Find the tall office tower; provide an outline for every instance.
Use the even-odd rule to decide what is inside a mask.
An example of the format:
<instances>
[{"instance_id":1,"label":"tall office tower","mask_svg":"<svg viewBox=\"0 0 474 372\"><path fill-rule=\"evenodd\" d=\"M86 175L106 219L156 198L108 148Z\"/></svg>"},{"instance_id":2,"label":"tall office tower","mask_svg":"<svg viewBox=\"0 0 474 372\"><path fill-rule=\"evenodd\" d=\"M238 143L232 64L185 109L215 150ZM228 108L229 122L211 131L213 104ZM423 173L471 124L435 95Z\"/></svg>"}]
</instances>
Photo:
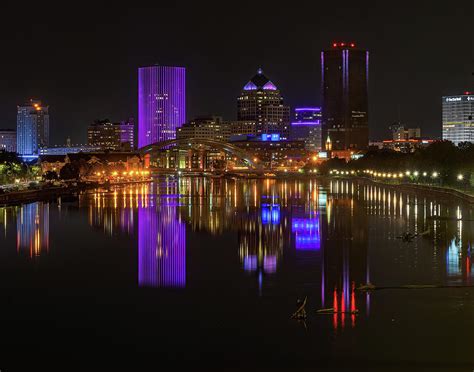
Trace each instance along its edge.
<instances>
[{"instance_id":1,"label":"tall office tower","mask_svg":"<svg viewBox=\"0 0 474 372\"><path fill-rule=\"evenodd\" d=\"M319 151L322 149L321 134L321 108L317 107L310 107L306 108L295 108L295 120L291 123L290 134L291 139L297 141L305 141L305 149L312 151Z\"/></svg>"},{"instance_id":2,"label":"tall office tower","mask_svg":"<svg viewBox=\"0 0 474 372\"><path fill-rule=\"evenodd\" d=\"M442 97L442 123L443 127L442 132L442 139L451 141L457 145L461 142L474 142L474 95L469 92L465 92L463 95Z\"/></svg>"},{"instance_id":3,"label":"tall office tower","mask_svg":"<svg viewBox=\"0 0 474 372\"><path fill-rule=\"evenodd\" d=\"M132 118L127 121L123 121L119 123L112 123L107 119L103 120L97 120L88 127L88 146L98 147L104 150L125 151L132 151L134 148L134 123Z\"/></svg>"},{"instance_id":4,"label":"tall office tower","mask_svg":"<svg viewBox=\"0 0 474 372\"><path fill-rule=\"evenodd\" d=\"M288 139L289 135L289 117L290 107L284 105L282 96L276 86L264 75L262 70L259 68L257 73L244 87L238 100L238 112L237 119L239 125L234 125L234 128L241 128L243 133L235 133L235 129L233 134L252 134L258 136L264 134L279 133L282 139Z\"/></svg>"},{"instance_id":5,"label":"tall office tower","mask_svg":"<svg viewBox=\"0 0 474 372\"><path fill-rule=\"evenodd\" d=\"M38 156L40 147L49 145L49 106L43 106L41 101L32 99L22 105L17 106L17 152L24 158L34 158Z\"/></svg>"},{"instance_id":6,"label":"tall office tower","mask_svg":"<svg viewBox=\"0 0 474 372\"><path fill-rule=\"evenodd\" d=\"M332 43L332 49L321 51L322 114L322 141L326 144L328 136L333 150L364 149L368 148L368 93L369 51L357 49L354 43L346 43Z\"/></svg>"},{"instance_id":7,"label":"tall office tower","mask_svg":"<svg viewBox=\"0 0 474 372\"><path fill-rule=\"evenodd\" d=\"M117 143L116 132L114 124L108 119L102 120L96 120L93 124L89 125L87 130L88 140L88 146L97 146L103 149L110 149L117 150Z\"/></svg>"},{"instance_id":8,"label":"tall office tower","mask_svg":"<svg viewBox=\"0 0 474 372\"><path fill-rule=\"evenodd\" d=\"M0 151L12 152L16 152L17 150L17 137L16 130L8 129L4 130L0 130Z\"/></svg>"},{"instance_id":9,"label":"tall office tower","mask_svg":"<svg viewBox=\"0 0 474 372\"><path fill-rule=\"evenodd\" d=\"M139 111L138 122L138 147L140 148L158 142L175 139L176 129L186 122L185 91L185 67L158 66L147 67L139 68L138 79L138 106Z\"/></svg>"}]
</instances>

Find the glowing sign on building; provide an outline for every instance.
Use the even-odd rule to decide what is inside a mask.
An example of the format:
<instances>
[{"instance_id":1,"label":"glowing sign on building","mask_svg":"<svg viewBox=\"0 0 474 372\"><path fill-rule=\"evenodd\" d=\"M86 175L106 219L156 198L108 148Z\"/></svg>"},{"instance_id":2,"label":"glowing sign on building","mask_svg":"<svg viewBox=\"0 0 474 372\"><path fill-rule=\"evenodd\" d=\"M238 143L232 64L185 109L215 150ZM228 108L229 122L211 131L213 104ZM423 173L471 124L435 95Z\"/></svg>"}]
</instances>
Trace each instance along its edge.
<instances>
[{"instance_id":1,"label":"glowing sign on building","mask_svg":"<svg viewBox=\"0 0 474 372\"><path fill-rule=\"evenodd\" d=\"M261 134L261 140L264 141L271 141L276 142L280 141L280 134L276 133L271 133L273 134Z\"/></svg>"}]
</instances>

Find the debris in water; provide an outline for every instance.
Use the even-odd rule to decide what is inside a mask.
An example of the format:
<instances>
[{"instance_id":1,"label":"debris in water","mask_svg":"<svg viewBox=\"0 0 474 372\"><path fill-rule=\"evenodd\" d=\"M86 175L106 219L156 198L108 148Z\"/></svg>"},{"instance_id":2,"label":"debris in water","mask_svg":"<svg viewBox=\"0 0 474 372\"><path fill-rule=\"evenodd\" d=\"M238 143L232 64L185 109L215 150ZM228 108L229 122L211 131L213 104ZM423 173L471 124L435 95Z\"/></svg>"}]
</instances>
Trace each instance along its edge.
<instances>
[{"instance_id":1,"label":"debris in water","mask_svg":"<svg viewBox=\"0 0 474 372\"><path fill-rule=\"evenodd\" d=\"M303 301L302 301L298 299L297 301L297 305L298 307L296 311L291 317L291 319L295 319L302 320L306 319L306 312L305 308L307 300L307 297L305 297Z\"/></svg>"}]
</instances>

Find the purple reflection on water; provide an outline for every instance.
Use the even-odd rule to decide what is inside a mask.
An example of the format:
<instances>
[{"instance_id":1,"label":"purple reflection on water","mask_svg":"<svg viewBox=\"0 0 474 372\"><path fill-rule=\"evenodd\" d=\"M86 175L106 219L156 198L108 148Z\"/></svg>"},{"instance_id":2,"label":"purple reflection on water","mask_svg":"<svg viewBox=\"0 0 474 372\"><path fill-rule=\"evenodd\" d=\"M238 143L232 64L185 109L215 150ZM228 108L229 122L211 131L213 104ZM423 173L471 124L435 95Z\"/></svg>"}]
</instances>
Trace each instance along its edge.
<instances>
[{"instance_id":1,"label":"purple reflection on water","mask_svg":"<svg viewBox=\"0 0 474 372\"><path fill-rule=\"evenodd\" d=\"M162 287L185 287L186 281L186 237L185 224L180 220L175 207L167 206L158 206L156 209L152 207L148 208L140 208L138 214L138 253L139 257L138 278L139 286Z\"/></svg>"},{"instance_id":2,"label":"purple reflection on water","mask_svg":"<svg viewBox=\"0 0 474 372\"><path fill-rule=\"evenodd\" d=\"M256 271L257 267L257 256L255 255L251 255L244 257L244 270L247 271Z\"/></svg>"},{"instance_id":3,"label":"purple reflection on water","mask_svg":"<svg viewBox=\"0 0 474 372\"><path fill-rule=\"evenodd\" d=\"M296 249L301 250L320 250L320 241L319 216L317 215L313 218L292 218L292 230L295 234L295 245Z\"/></svg>"},{"instance_id":4,"label":"purple reflection on water","mask_svg":"<svg viewBox=\"0 0 474 372\"><path fill-rule=\"evenodd\" d=\"M277 264L277 257L274 255L268 255L263 257L263 268L265 273L274 273L276 272Z\"/></svg>"}]
</instances>

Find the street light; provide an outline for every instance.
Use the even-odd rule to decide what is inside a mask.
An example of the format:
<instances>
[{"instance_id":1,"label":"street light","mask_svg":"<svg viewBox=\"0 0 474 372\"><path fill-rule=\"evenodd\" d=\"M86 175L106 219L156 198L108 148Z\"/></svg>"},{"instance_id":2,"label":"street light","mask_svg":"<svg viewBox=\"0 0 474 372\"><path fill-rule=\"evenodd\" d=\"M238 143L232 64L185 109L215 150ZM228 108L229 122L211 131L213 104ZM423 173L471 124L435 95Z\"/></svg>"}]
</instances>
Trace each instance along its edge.
<instances>
[{"instance_id":1,"label":"street light","mask_svg":"<svg viewBox=\"0 0 474 372\"><path fill-rule=\"evenodd\" d=\"M416 171L413 173L416 178L419 174L419 173L420 172Z\"/></svg>"},{"instance_id":2,"label":"street light","mask_svg":"<svg viewBox=\"0 0 474 372\"><path fill-rule=\"evenodd\" d=\"M459 174L457 177L458 180L461 181L465 178L464 177L462 174Z\"/></svg>"},{"instance_id":3,"label":"street light","mask_svg":"<svg viewBox=\"0 0 474 372\"><path fill-rule=\"evenodd\" d=\"M433 172L432 175L433 178L437 178L438 176L438 172Z\"/></svg>"}]
</instances>

